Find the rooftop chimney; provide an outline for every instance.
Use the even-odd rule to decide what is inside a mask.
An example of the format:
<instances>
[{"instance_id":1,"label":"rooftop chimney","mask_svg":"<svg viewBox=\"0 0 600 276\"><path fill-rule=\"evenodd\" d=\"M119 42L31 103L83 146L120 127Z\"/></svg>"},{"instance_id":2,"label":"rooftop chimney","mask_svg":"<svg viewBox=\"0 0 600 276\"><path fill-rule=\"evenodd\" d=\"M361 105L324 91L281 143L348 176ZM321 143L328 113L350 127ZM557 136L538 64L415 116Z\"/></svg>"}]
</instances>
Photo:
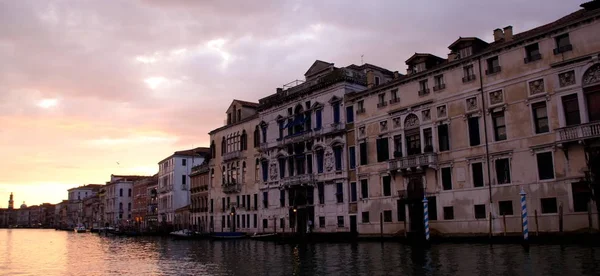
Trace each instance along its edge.
<instances>
[{"instance_id":1,"label":"rooftop chimney","mask_svg":"<svg viewBox=\"0 0 600 276\"><path fill-rule=\"evenodd\" d=\"M494 37L494 42L497 42L504 38L504 34L502 30L503 29L496 28L498 29L495 29L493 33Z\"/></svg>"},{"instance_id":2,"label":"rooftop chimney","mask_svg":"<svg viewBox=\"0 0 600 276\"><path fill-rule=\"evenodd\" d=\"M451 61L456 60L457 54L456 52L452 52L448 54L448 61Z\"/></svg>"},{"instance_id":3,"label":"rooftop chimney","mask_svg":"<svg viewBox=\"0 0 600 276\"><path fill-rule=\"evenodd\" d=\"M374 74L372 70L368 70L367 73L367 88L372 88L374 85Z\"/></svg>"},{"instance_id":4,"label":"rooftop chimney","mask_svg":"<svg viewBox=\"0 0 600 276\"><path fill-rule=\"evenodd\" d=\"M509 25L509 26L504 27L504 37L506 41L511 41L513 38L513 33L512 26Z\"/></svg>"},{"instance_id":5,"label":"rooftop chimney","mask_svg":"<svg viewBox=\"0 0 600 276\"><path fill-rule=\"evenodd\" d=\"M400 78L399 77L400 75L398 71L394 71L393 75L394 73L394 79Z\"/></svg>"},{"instance_id":6,"label":"rooftop chimney","mask_svg":"<svg viewBox=\"0 0 600 276\"><path fill-rule=\"evenodd\" d=\"M276 92L279 93L281 93L283 90L283 88L276 88Z\"/></svg>"}]
</instances>

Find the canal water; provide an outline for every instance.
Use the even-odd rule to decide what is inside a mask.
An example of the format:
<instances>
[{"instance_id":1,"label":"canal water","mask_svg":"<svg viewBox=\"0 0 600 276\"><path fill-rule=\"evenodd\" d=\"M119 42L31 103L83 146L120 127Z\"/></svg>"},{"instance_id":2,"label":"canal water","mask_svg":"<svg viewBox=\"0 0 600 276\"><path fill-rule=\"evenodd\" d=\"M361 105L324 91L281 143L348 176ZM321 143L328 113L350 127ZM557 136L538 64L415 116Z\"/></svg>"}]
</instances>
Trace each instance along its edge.
<instances>
[{"instance_id":1,"label":"canal water","mask_svg":"<svg viewBox=\"0 0 600 276\"><path fill-rule=\"evenodd\" d=\"M51 230L23 229L0 229L0 275L253 275L462 275L598 275L600 271L600 247L545 245L533 246L526 253L520 245L453 244L437 244L428 249L421 249L392 242L327 243L303 245L279 245L274 243L249 240L225 241L189 241L155 237L126 238L122 237L104 237L90 233L81 234Z\"/></svg>"}]
</instances>

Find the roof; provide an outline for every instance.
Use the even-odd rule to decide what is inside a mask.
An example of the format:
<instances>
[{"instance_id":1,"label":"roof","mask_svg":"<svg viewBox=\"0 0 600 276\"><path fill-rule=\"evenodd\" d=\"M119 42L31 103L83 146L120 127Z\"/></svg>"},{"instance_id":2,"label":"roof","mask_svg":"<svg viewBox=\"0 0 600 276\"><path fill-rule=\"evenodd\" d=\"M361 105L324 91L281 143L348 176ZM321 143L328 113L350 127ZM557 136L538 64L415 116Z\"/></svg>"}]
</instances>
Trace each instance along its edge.
<instances>
[{"instance_id":1,"label":"roof","mask_svg":"<svg viewBox=\"0 0 600 276\"><path fill-rule=\"evenodd\" d=\"M454 48L458 46L463 43L467 42L471 42L475 44L488 45L488 43L476 37L460 37L455 41L449 46L448 45L448 49L452 50L456 50Z\"/></svg>"},{"instance_id":2,"label":"roof","mask_svg":"<svg viewBox=\"0 0 600 276\"><path fill-rule=\"evenodd\" d=\"M319 60L316 60L306 72L303 76L308 77L316 74L332 67L333 67L334 63L331 63Z\"/></svg>"},{"instance_id":3,"label":"roof","mask_svg":"<svg viewBox=\"0 0 600 276\"><path fill-rule=\"evenodd\" d=\"M391 76L395 75L393 74L395 73L389 70L372 64L367 63L363 63L365 64L359 65L352 64L346 67L347 68L351 69L358 70L372 69L377 70L387 75Z\"/></svg>"},{"instance_id":4,"label":"roof","mask_svg":"<svg viewBox=\"0 0 600 276\"><path fill-rule=\"evenodd\" d=\"M159 164L172 157L176 156L180 156L201 157L205 157L211 153L210 148L206 147L198 147L192 149L186 150L176 151L171 155L158 162L158 164Z\"/></svg>"},{"instance_id":5,"label":"roof","mask_svg":"<svg viewBox=\"0 0 600 276\"><path fill-rule=\"evenodd\" d=\"M254 102L245 101L236 99L235 99L232 101L240 103L242 106L252 108L257 108L259 104Z\"/></svg>"},{"instance_id":6,"label":"roof","mask_svg":"<svg viewBox=\"0 0 600 276\"><path fill-rule=\"evenodd\" d=\"M105 186L104 184L87 184L85 185L76 187L66 190L69 191L79 189L98 189Z\"/></svg>"},{"instance_id":7,"label":"roof","mask_svg":"<svg viewBox=\"0 0 600 276\"><path fill-rule=\"evenodd\" d=\"M429 53L416 53L414 54L405 62L407 65L411 64L412 61L419 58L431 58L441 60L446 60L442 58Z\"/></svg>"}]
</instances>

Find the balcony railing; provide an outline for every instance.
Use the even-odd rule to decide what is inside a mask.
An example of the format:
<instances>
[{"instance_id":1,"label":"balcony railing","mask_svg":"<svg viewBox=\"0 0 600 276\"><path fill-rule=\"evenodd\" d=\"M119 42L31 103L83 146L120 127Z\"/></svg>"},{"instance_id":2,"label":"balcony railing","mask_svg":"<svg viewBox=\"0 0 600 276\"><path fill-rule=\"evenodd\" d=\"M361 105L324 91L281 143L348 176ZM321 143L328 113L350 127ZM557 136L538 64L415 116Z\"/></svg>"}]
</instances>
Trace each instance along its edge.
<instances>
[{"instance_id":1,"label":"balcony railing","mask_svg":"<svg viewBox=\"0 0 600 276\"><path fill-rule=\"evenodd\" d=\"M314 179L314 175L312 174L304 174L300 175L297 175L289 177L283 178L280 183L285 186L292 186L305 184L309 185L313 185L315 180Z\"/></svg>"},{"instance_id":2,"label":"balcony railing","mask_svg":"<svg viewBox=\"0 0 600 276\"><path fill-rule=\"evenodd\" d=\"M401 157L394 159L388 161L388 169L393 171L398 170L406 170L414 168L419 168L428 167L437 168L437 153L423 153L425 154L412 155L404 157Z\"/></svg>"},{"instance_id":3,"label":"balcony railing","mask_svg":"<svg viewBox=\"0 0 600 276\"><path fill-rule=\"evenodd\" d=\"M554 49L553 51L555 55L565 52L570 51L572 50L572 46L571 44L567 44L567 45L562 46Z\"/></svg>"},{"instance_id":4,"label":"balcony railing","mask_svg":"<svg viewBox=\"0 0 600 276\"><path fill-rule=\"evenodd\" d=\"M229 152L224 154L223 157L223 161L227 161L235 159L240 158L241 154L241 151L238 150L238 151Z\"/></svg>"},{"instance_id":5,"label":"balcony railing","mask_svg":"<svg viewBox=\"0 0 600 276\"><path fill-rule=\"evenodd\" d=\"M430 89L428 88L424 88L426 89L419 90L418 93L419 96L425 96L430 94Z\"/></svg>"},{"instance_id":6,"label":"balcony railing","mask_svg":"<svg viewBox=\"0 0 600 276\"><path fill-rule=\"evenodd\" d=\"M591 123L583 124L579 125L571 126L559 129L558 130L558 135L557 139L560 143L565 142L575 141L592 138L600 138L600 122L593 122Z\"/></svg>"},{"instance_id":7,"label":"balcony railing","mask_svg":"<svg viewBox=\"0 0 600 276\"><path fill-rule=\"evenodd\" d=\"M241 184L234 182L230 182L222 185L223 192L226 193L236 193L241 191Z\"/></svg>"},{"instance_id":8,"label":"balcony railing","mask_svg":"<svg viewBox=\"0 0 600 276\"><path fill-rule=\"evenodd\" d=\"M360 108L356 110L356 114L361 114L365 113L366 109L365 111L365 108Z\"/></svg>"},{"instance_id":9,"label":"balcony railing","mask_svg":"<svg viewBox=\"0 0 600 276\"><path fill-rule=\"evenodd\" d=\"M524 58L524 63L528 63L539 60L542 58L541 54L533 54L529 56Z\"/></svg>"},{"instance_id":10,"label":"balcony railing","mask_svg":"<svg viewBox=\"0 0 600 276\"><path fill-rule=\"evenodd\" d=\"M389 100L390 105L393 104L400 102L400 98L398 97L394 98L393 98Z\"/></svg>"}]
</instances>

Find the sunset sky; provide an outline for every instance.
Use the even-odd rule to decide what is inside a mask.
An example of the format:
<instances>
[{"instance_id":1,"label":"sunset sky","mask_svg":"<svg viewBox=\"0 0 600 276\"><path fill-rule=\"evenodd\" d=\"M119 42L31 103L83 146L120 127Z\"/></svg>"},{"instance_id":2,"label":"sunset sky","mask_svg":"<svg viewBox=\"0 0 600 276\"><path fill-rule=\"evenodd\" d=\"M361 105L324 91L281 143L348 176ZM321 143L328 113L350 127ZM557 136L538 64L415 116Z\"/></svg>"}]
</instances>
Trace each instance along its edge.
<instances>
[{"instance_id":1,"label":"sunset sky","mask_svg":"<svg viewBox=\"0 0 600 276\"><path fill-rule=\"evenodd\" d=\"M414 52L427 52L446 57L449 45L460 36L476 36L490 43L494 29L512 25L515 34L549 22L576 10L583 1L544 0L504 1L457 0L449 1L189 1L182 0L166 1L38 1L0 0L0 161L0 207L6 208L10 192L14 192L17 207L24 201L29 205L45 202L56 203L65 198L69 188L90 183L106 183L112 174L155 174L158 170L157 162L178 150L208 145L208 132L224 123L224 111L234 98L253 101L272 93L287 82L303 78L303 74L317 58L338 65L360 64L362 54L366 62L405 73L405 62Z\"/></svg>"}]
</instances>

